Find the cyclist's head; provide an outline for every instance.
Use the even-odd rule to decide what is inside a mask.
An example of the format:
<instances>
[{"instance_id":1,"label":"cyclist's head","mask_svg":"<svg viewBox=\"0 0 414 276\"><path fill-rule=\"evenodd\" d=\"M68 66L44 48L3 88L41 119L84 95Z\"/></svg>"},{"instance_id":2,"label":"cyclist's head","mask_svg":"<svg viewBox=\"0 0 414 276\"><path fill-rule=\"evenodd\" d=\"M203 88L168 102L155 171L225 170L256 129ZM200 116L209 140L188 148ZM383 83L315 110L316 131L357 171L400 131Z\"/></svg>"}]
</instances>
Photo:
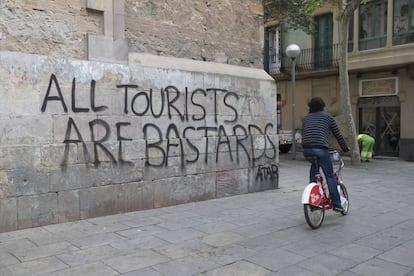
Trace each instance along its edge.
<instances>
[{"instance_id":1,"label":"cyclist's head","mask_svg":"<svg viewBox=\"0 0 414 276\"><path fill-rule=\"evenodd\" d=\"M315 97L311 99L308 104L310 113L322 111L324 110L325 104L321 97Z\"/></svg>"}]
</instances>

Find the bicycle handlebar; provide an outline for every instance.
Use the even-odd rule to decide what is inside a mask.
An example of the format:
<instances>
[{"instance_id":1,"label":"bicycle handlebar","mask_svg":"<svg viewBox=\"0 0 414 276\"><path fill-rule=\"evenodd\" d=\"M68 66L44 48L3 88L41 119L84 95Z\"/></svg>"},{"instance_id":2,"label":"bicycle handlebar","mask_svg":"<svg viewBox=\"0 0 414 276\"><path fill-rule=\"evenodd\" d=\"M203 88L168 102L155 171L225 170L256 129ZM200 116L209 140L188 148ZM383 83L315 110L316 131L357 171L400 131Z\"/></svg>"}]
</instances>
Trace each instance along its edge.
<instances>
[{"instance_id":1,"label":"bicycle handlebar","mask_svg":"<svg viewBox=\"0 0 414 276\"><path fill-rule=\"evenodd\" d=\"M335 149L331 149L330 152L331 157L332 161L339 161L340 163L339 170L340 170L344 167L345 163L343 161L342 157L340 155L339 151Z\"/></svg>"}]
</instances>

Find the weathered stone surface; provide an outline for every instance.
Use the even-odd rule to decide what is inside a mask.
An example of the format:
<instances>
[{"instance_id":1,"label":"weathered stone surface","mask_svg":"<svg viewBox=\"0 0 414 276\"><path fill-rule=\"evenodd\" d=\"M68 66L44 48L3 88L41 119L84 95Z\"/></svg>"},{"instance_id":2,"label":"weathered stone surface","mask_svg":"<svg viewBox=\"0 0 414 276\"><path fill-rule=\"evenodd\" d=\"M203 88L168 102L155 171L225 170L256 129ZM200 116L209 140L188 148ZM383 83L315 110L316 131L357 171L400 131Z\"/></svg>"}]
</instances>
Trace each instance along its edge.
<instances>
[{"instance_id":1,"label":"weathered stone surface","mask_svg":"<svg viewBox=\"0 0 414 276\"><path fill-rule=\"evenodd\" d=\"M0 5L0 48L4 50L71 58L97 60L110 62L127 61L128 47L130 52L142 52L165 56L172 56L197 60L201 60L260 68L262 67L262 52L263 30L262 5L260 0L241 1L236 5L230 1L209 1L175 0L166 2L162 0L124 1L91 1L73 1L69 3L65 1L20 1L4 0Z\"/></svg>"},{"instance_id":2,"label":"weathered stone surface","mask_svg":"<svg viewBox=\"0 0 414 276\"><path fill-rule=\"evenodd\" d=\"M17 197L17 213L18 223L17 227L21 229L24 228L34 227L57 223L58 221L58 202L56 193L47 193L49 194L44 194L29 196Z\"/></svg>"},{"instance_id":3,"label":"weathered stone surface","mask_svg":"<svg viewBox=\"0 0 414 276\"><path fill-rule=\"evenodd\" d=\"M120 189L119 194L121 209L122 212L129 212L139 210L150 209L154 208L154 185L150 182L143 181L141 182L134 182L120 185Z\"/></svg>"},{"instance_id":4,"label":"weathered stone surface","mask_svg":"<svg viewBox=\"0 0 414 276\"><path fill-rule=\"evenodd\" d=\"M154 185L154 206L155 208L179 204L194 201L205 200L210 199L215 197L215 179L214 174L207 174L203 175L189 175L181 177L177 177L153 181L151 185Z\"/></svg>"},{"instance_id":5,"label":"weathered stone surface","mask_svg":"<svg viewBox=\"0 0 414 276\"><path fill-rule=\"evenodd\" d=\"M217 197L222 197L240 194L248 193L248 172L247 168L242 170L235 170L229 171L217 172Z\"/></svg>"},{"instance_id":6,"label":"weathered stone surface","mask_svg":"<svg viewBox=\"0 0 414 276\"><path fill-rule=\"evenodd\" d=\"M0 199L0 226L1 232L11 231L17 229L17 202L16 198L4 198Z\"/></svg>"},{"instance_id":7,"label":"weathered stone surface","mask_svg":"<svg viewBox=\"0 0 414 276\"><path fill-rule=\"evenodd\" d=\"M35 66L39 73L31 73L26 80L34 89L25 93L38 95L37 107L32 116L28 115L16 120L0 120L1 129L13 129L13 124L18 126L14 132L8 132L0 149L0 189L2 199L16 198L18 214L17 229L128 211L160 207L277 187L277 179L268 175L258 175L258 166L269 166L277 164L277 138L274 127L274 109L266 103L276 96L267 90L262 93L270 98L265 99L256 91L249 95L246 78L253 79L250 83L260 91L261 87L268 89L273 86L260 83L274 82L260 70L200 62L190 62L174 58L163 58L166 67L151 67L162 63L160 58L137 54L131 55L130 66L47 58L26 55L30 61L29 66L10 52L1 52L1 68L20 68L19 72L32 72ZM1 77L10 79L9 88L17 91L26 81L20 82L21 74L16 71L0 70ZM8 105L14 105L14 98L7 98ZM200 75L206 76L208 84L203 79ZM126 91L122 85L130 86ZM98 88L103 94L96 94Z\"/></svg>"},{"instance_id":8,"label":"weathered stone surface","mask_svg":"<svg viewBox=\"0 0 414 276\"><path fill-rule=\"evenodd\" d=\"M79 194L80 196L80 215L81 219L100 216L122 212L120 206L122 201L119 200L119 195L120 185L106 185L108 186L93 187L85 189L80 190Z\"/></svg>"},{"instance_id":9,"label":"weathered stone surface","mask_svg":"<svg viewBox=\"0 0 414 276\"><path fill-rule=\"evenodd\" d=\"M279 180L279 169L277 163L266 162L262 162L257 163L255 167L249 169L249 186L248 188L249 192L256 192L265 190L278 188Z\"/></svg>"},{"instance_id":10,"label":"weathered stone surface","mask_svg":"<svg viewBox=\"0 0 414 276\"><path fill-rule=\"evenodd\" d=\"M67 222L72 221L79 220L80 218L80 209L79 211L80 202L79 191L77 190L74 190L70 191L58 192L58 219L59 223Z\"/></svg>"},{"instance_id":11,"label":"weathered stone surface","mask_svg":"<svg viewBox=\"0 0 414 276\"><path fill-rule=\"evenodd\" d=\"M20 196L31 195L44 194L49 192L49 176L47 170L37 170L32 167L22 167L9 171L8 178L12 179L11 190L9 196Z\"/></svg>"},{"instance_id":12,"label":"weathered stone surface","mask_svg":"<svg viewBox=\"0 0 414 276\"><path fill-rule=\"evenodd\" d=\"M228 1L131 1L127 0L77 1L45 1L41 0L17 1L5 0L0 5L0 84L3 88L0 103L0 197L1 211L0 232L123 212L152 208L272 188L277 184L254 177L258 165L269 166L278 162L274 107L276 90L273 79L261 69L262 38L261 1L253 0L234 5Z\"/></svg>"}]
</instances>

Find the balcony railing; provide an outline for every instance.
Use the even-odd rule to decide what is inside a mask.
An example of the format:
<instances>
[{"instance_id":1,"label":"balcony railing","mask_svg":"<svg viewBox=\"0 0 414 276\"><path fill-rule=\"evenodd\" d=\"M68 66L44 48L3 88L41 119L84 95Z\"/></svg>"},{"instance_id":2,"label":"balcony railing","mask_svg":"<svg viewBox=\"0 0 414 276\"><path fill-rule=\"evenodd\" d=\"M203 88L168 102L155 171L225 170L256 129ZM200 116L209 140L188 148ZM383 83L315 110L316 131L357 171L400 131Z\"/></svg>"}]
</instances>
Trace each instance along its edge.
<instances>
[{"instance_id":1,"label":"balcony railing","mask_svg":"<svg viewBox=\"0 0 414 276\"><path fill-rule=\"evenodd\" d=\"M323 70L333 68L337 68L339 64L339 44L332 44L334 45L323 46L325 47L313 48L301 49L300 55L297 57L296 64L296 71L300 73L301 72L320 70ZM271 49L269 59L269 73L272 74L288 73L291 69L291 62L289 57L287 57L285 53L276 53L276 49Z\"/></svg>"}]
</instances>

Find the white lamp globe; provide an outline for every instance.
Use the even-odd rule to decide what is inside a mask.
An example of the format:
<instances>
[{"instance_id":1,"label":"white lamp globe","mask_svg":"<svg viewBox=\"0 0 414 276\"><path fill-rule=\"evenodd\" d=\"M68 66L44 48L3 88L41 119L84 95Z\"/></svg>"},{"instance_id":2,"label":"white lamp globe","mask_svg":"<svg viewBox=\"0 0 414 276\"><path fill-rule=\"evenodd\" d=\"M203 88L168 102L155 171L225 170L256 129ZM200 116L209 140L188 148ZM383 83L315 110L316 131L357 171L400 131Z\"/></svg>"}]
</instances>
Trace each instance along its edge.
<instances>
[{"instance_id":1,"label":"white lamp globe","mask_svg":"<svg viewBox=\"0 0 414 276\"><path fill-rule=\"evenodd\" d=\"M291 44L287 46L286 51L286 55L290 58L296 58L300 53L300 47L298 45L294 44Z\"/></svg>"}]
</instances>

